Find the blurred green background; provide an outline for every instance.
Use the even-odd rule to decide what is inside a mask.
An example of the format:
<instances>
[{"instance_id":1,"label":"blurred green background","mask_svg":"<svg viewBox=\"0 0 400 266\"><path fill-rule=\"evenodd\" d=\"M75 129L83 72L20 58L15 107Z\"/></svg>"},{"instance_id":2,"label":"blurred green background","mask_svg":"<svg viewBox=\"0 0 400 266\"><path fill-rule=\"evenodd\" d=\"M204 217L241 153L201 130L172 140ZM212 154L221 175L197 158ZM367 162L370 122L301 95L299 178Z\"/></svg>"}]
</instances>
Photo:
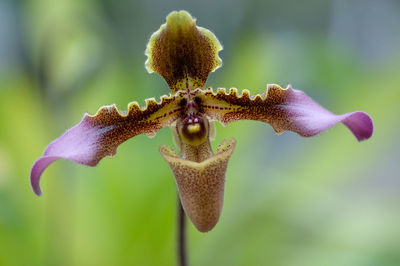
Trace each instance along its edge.
<instances>
[{"instance_id":1,"label":"blurred green background","mask_svg":"<svg viewBox=\"0 0 400 266\"><path fill-rule=\"evenodd\" d=\"M225 46L220 54L225 66L210 76L206 86L248 88L253 94L263 92L267 83L292 84L335 113L364 110L374 119L375 131L371 140L359 143L343 125L339 125L313 138L302 138L289 131L277 137L269 125L250 121L234 123L225 128L217 124L217 138L213 145L228 137L234 136L238 142L227 171L224 209L218 225L208 234L199 233L189 222L188 235L188 253L191 265L374 266L400 265L400 104L400 2L396 0L268 1L224 0L182 1L40 0L24 1L0 0L0 265L176 265L176 189L172 174L157 150L161 144L173 145L169 128L161 129L153 140L141 134L121 145L115 158L105 158L95 169L60 160L50 166L42 178L43 197L37 197L31 190L28 177L32 164L42 153L47 144L79 121L85 112L95 113L100 106L115 103L124 111L129 102L135 100L144 105L144 99L170 93L166 83L156 74L148 75L144 67L144 50L151 33L158 29L170 11L185 9L198 19L198 25L211 29Z\"/></svg>"}]
</instances>

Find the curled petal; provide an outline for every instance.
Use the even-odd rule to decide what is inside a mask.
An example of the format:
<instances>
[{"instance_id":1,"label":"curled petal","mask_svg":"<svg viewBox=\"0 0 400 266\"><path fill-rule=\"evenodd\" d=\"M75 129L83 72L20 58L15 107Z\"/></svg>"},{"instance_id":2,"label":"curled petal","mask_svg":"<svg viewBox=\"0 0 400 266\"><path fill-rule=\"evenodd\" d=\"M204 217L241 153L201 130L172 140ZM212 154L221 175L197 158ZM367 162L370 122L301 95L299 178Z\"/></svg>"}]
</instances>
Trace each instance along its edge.
<instances>
[{"instance_id":1,"label":"curled petal","mask_svg":"<svg viewBox=\"0 0 400 266\"><path fill-rule=\"evenodd\" d=\"M261 121L269 124L274 128L275 132L279 134L287 130L293 131L304 137L310 137L320 133L340 122L346 125L352 132L359 141L370 138L373 132L373 124L371 119L368 114L359 111L348 113L341 115L336 115L321 106L301 91L292 89L290 85L284 89L277 85L268 85L266 94L251 96L249 90L243 90L241 95L238 95L237 89L231 88L228 94L224 89L219 89L215 94L211 89L205 90L196 90L195 95L200 98L202 111L205 114L212 120L217 120L226 125L231 122L244 119Z\"/></svg>"},{"instance_id":2,"label":"curled petal","mask_svg":"<svg viewBox=\"0 0 400 266\"><path fill-rule=\"evenodd\" d=\"M210 231L214 227L218 221L222 210L224 197L225 174L228 161L232 153L235 146L235 139L225 139L219 146L215 155L206 160L199 163L180 158L172 148L165 146L161 146L160 152L171 168L174 174L180 197L184 210L195 226L199 231L204 232Z\"/></svg>"},{"instance_id":3,"label":"curled petal","mask_svg":"<svg viewBox=\"0 0 400 266\"><path fill-rule=\"evenodd\" d=\"M156 102L154 98L146 100L146 106L141 109L137 102L130 103L127 111L122 112L118 111L115 105L105 106L99 109L97 113L93 116L85 114L81 122L67 131L60 137L48 145L43 154L34 164L31 170L31 184L34 191L37 195L41 195L41 190L39 184L41 175L46 168L54 161L61 158L85 165L94 166L105 156L114 156L118 146L125 141L139 134L144 133L150 136L154 136L158 130L176 120L182 111L182 107L179 103L183 96L181 92L173 96L162 96L160 103Z\"/></svg>"},{"instance_id":4,"label":"curled petal","mask_svg":"<svg viewBox=\"0 0 400 266\"><path fill-rule=\"evenodd\" d=\"M145 52L148 58L145 65L149 73L155 72L163 76L170 88L174 91L185 89L190 89L203 88L209 74L214 71L222 65L222 61L217 54L222 48L221 44L212 32L204 28L196 26L196 22L187 11L174 11L169 14L166 19L166 24L164 24L151 36Z\"/></svg>"}]
</instances>

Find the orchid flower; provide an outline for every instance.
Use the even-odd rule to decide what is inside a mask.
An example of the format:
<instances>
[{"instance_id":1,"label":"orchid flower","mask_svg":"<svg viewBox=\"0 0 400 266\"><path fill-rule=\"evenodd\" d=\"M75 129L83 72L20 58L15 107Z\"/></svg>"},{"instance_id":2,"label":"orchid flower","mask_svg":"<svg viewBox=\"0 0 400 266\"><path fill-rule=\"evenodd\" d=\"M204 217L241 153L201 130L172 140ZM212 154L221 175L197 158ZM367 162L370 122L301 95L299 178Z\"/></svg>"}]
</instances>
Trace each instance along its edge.
<instances>
[{"instance_id":1,"label":"orchid flower","mask_svg":"<svg viewBox=\"0 0 400 266\"><path fill-rule=\"evenodd\" d=\"M167 126L171 128L178 151L168 146L160 146L160 153L172 170L184 210L199 231L206 232L212 229L218 221L223 206L225 174L229 159L235 147L235 140L231 138L224 140L218 147L214 154L209 141L215 136L214 120L225 126L232 122L245 119L269 123L278 135L287 130L295 132L304 137L314 136L342 121L359 141L370 138L373 131L372 119L365 113L360 111L336 115L322 107L301 91L293 89L290 85L285 89L277 85L267 85L265 93L252 96L248 90L244 90L240 93L234 88L227 90L220 88L215 91L211 88L204 88L208 75L223 65L218 53L223 49L215 35L207 29L196 26L196 20L186 11L174 11L167 16L166 21L150 38L145 54L148 57L145 66L149 73L156 72L166 80L172 92L167 96L162 96L158 102L153 98L147 99L144 108L136 102L129 103L127 111L119 111L115 105L101 107L95 115L85 114L81 122L70 129L48 145L43 154L33 165L30 177L32 188L37 195L42 195L39 184L42 173L50 164L60 158L89 166L96 166L103 157L115 155L118 146L130 138L143 133L150 137L154 136L159 129Z\"/></svg>"}]
</instances>

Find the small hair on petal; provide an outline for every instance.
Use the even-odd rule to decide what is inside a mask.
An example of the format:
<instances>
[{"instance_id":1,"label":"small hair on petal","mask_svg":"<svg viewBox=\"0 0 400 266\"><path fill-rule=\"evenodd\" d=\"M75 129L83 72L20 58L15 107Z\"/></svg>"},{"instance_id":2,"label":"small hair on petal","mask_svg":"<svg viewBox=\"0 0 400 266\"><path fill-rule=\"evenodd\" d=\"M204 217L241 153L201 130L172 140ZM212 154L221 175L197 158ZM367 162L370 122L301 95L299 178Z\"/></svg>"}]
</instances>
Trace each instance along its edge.
<instances>
[{"instance_id":1,"label":"small hair on petal","mask_svg":"<svg viewBox=\"0 0 400 266\"><path fill-rule=\"evenodd\" d=\"M58 159L64 159L88 166L95 166L103 157L115 155L118 146L127 140L139 134L144 133L151 137L155 135L158 130L173 123L178 117L183 107L179 104L183 97L180 93L170 96L162 96L160 102L156 102L154 98L146 100L146 106L141 108L137 102L130 103L128 106L128 111L119 111L115 105L105 106L99 109L95 115L91 115L85 114L81 122L67 131L61 136L49 144L44 153L34 164L31 170L31 184L34 191L37 195L41 195L40 183L40 178L45 169L53 162Z\"/></svg>"},{"instance_id":2,"label":"small hair on petal","mask_svg":"<svg viewBox=\"0 0 400 266\"><path fill-rule=\"evenodd\" d=\"M290 84L285 90L278 85L272 85L267 85L267 89L265 93L252 96L248 90L243 90L240 95L235 87L227 93L225 89L218 89L216 93L211 90L195 90L194 95L201 99L201 107L205 115L213 120L217 120L224 125L243 119L261 121L270 124L276 133L280 134L287 130L295 132L304 137L310 137L318 134L341 122L349 128L356 138L360 141L370 138L373 132L373 124L372 120L368 114L359 111L338 115L332 113L314 101L303 92L292 88Z\"/></svg>"}]
</instances>

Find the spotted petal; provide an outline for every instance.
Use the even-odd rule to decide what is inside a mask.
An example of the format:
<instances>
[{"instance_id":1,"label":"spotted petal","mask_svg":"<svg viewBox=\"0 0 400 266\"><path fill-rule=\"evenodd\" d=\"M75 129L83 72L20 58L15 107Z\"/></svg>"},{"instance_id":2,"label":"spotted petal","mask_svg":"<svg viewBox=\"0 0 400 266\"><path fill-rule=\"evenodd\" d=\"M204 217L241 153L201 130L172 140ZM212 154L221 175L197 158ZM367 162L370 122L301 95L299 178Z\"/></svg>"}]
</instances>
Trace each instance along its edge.
<instances>
[{"instance_id":1,"label":"spotted petal","mask_svg":"<svg viewBox=\"0 0 400 266\"><path fill-rule=\"evenodd\" d=\"M97 113L93 116L85 114L81 122L67 131L62 136L55 140L45 149L44 153L34 164L31 170L31 184L34 191L37 195L41 195L41 191L39 183L41 175L46 168L54 161L61 158L85 165L94 166L105 156L114 156L118 146L125 141L139 134L144 133L150 136L154 136L158 130L176 120L180 114L183 108L180 104L181 99L184 97L182 93L178 93L173 96L162 96L160 103L156 102L154 98L146 100L146 105L143 109L135 102L128 104L128 111L118 111L115 105L105 106L99 109Z\"/></svg>"},{"instance_id":2,"label":"spotted petal","mask_svg":"<svg viewBox=\"0 0 400 266\"><path fill-rule=\"evenodd\" d=\"M359 111L348 113L341 115L336 115L321 106L301 91L292 89L289 85L285 90L277 85L268 85L266 93L260 95L251 96L249 91L244 89L240 96L236 89L230 89L229 94L223 89L219 89L215 94L211 89L205 90L197 90L195 94L201 101L202 112L206 114L210 119L217 120L226 125L234 121L245 119L262 121L271 125L277 134L281 133L287 130L293 131L304 137L310 137L320 133L340 122L346 125L352 132L359 141L370 138L373 132L373 124L371 119L368 114Z\"/></svg>"},{"instance_id":3,"label":"spotted petal","mask_svg":"<svg viewBox=\"0 0 400 266\"><path fill-rule=\"evenodd\" d=\"M149 73L155 72L163 76L170 88L174 91L185 89L190 89L203 88L209 74L214 71L222 65L222 61L217 54L222 48L221 44L212 32L204 28L196 26L196 22L187 11L174 11L167 16L166 23L161 26L160 29L153 34L150 39L145 52L148 58L145 65Z\"/></svg>"}]
</instances>

